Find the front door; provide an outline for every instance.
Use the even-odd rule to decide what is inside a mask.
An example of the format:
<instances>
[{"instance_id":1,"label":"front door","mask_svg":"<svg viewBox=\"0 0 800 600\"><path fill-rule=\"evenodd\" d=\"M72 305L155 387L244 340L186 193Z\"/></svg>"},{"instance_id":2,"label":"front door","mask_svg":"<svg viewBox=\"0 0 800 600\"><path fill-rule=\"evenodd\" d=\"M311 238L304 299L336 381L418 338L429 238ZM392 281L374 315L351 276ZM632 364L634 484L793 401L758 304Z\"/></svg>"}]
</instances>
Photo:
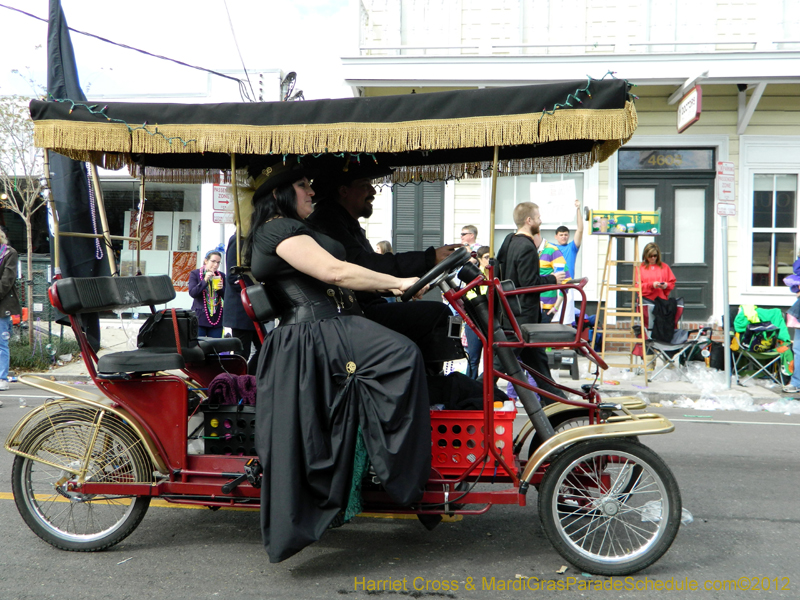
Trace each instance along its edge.
<instances>
[{"instance_id":1,"label":"front door","mask_svg":"<svg viewBox=\"0 0 800 600\"><path fill-rule=\"evenodd\" d=\"M663 261L670 266L676 278L676 287L670 296L684 299L684 319L692 321L706 321L712 312L713 268L714 178L707 175L691 177L684 175L665 177L620 177L619 196L619 209L649 211L661 209L661 231L659 236L640 238L638 261L646 244L653 241L660 247ZM633 241L627 240L624 248L618 249L626 260L633 260Z\"/></svg>"},{"instance_id":2,"label":"front door","mask_svg":"<svg viewBox=\"0 0 800 600\"><path fill-rule=\"evenodd\" d=\"M684 319L691 321L704 321L711 316L714 284L713 244L714 240L714 179L710 177L685 177L638 178L620 178L619 197L619 209L649 211L661 209L661 235L639 238L639 260L646 244L654 241L661 250L662 260L669 265L677 281L671 297L684 299ZM625 260L633 260L633 242L627 239L624 249L618 250L625 255Z\"/></svg>"}]
</instances>

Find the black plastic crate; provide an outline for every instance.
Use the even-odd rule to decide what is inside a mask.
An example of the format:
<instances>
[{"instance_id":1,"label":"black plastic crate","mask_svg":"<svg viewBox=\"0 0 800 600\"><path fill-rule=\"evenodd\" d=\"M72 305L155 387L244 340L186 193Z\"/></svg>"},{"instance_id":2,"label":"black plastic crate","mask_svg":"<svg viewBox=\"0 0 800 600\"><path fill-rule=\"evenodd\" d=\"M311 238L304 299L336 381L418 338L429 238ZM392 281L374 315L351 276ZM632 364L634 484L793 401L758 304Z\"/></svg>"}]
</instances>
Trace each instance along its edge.
<instances>
[{"instance_id":1,"label":"black plastic crate","mask_svg":"<svg viewBox=\"0 0 800 600\"><path fill-rule=\"evenodd\" d=\"M255 406L222 406L204 412L204 448L205 454L211 454L241 456L255 456Z\"/></svg>"}]
</instances>

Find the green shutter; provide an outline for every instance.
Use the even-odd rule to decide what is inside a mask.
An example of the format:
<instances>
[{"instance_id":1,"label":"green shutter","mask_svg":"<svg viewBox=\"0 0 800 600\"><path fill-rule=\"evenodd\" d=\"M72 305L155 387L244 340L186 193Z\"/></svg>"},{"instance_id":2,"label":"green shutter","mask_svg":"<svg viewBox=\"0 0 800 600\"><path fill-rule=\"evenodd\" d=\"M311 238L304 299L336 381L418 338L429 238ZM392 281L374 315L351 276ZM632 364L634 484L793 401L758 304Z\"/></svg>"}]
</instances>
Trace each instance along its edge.
<instances>
[{"instance_id":1,"label":"green shutter","mask_svg":"<svg viewBox=\"0 0 800 600\"><path fill-rule=\"evenodd\" d=\"M398 185L393 187L394 205L393 221L394 225L393 246L396 252L423 250L431 246L438 247L443 244L444 208L444 182L409 184L404 186Z\"/></svg>"}]
</instances>

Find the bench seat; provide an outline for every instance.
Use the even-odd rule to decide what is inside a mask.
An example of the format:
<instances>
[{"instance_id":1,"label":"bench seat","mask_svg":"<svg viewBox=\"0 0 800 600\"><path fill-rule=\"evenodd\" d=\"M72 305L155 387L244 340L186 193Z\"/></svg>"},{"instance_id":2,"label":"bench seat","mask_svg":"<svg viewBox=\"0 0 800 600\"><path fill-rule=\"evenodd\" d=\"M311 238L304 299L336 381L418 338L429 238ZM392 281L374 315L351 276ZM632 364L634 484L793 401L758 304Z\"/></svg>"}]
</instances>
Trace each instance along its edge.
<instances>
[{"instance_id":1,"label":"bench seat","mask_svg":"<svg viewBox=\"0 0 800 600\"><path fill-rule=\"evenodd\" d=\"M104 374L131 373L152 373L167 370L177 370L184 369L186 361L182 355L177 353L172 349L164 349L148 348L129 351L110 353L98 357L97 372Z\"/></svg>"}]
</instances>

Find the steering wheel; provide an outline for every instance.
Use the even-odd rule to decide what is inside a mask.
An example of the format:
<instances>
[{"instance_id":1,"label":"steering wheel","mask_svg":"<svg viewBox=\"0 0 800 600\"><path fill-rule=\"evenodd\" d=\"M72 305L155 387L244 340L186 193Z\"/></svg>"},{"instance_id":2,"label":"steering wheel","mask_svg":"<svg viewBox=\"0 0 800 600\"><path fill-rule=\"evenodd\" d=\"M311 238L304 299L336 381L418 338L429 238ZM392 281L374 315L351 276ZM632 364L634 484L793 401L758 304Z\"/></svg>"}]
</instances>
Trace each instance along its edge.
<instances>
[{"instance_id":1,"label":"steering wheel","mask_svg":"<svg viewBox=\"0 0 800 600\"><path fill-rule=\"evenodd\" d=\"M408 302L427 285L438 283L443 276L464 264L471 258L471 251L464 247L456 250L444 260L436 265L416 282L399 297L402 302Z\"/></svg>"}]
</instances>

